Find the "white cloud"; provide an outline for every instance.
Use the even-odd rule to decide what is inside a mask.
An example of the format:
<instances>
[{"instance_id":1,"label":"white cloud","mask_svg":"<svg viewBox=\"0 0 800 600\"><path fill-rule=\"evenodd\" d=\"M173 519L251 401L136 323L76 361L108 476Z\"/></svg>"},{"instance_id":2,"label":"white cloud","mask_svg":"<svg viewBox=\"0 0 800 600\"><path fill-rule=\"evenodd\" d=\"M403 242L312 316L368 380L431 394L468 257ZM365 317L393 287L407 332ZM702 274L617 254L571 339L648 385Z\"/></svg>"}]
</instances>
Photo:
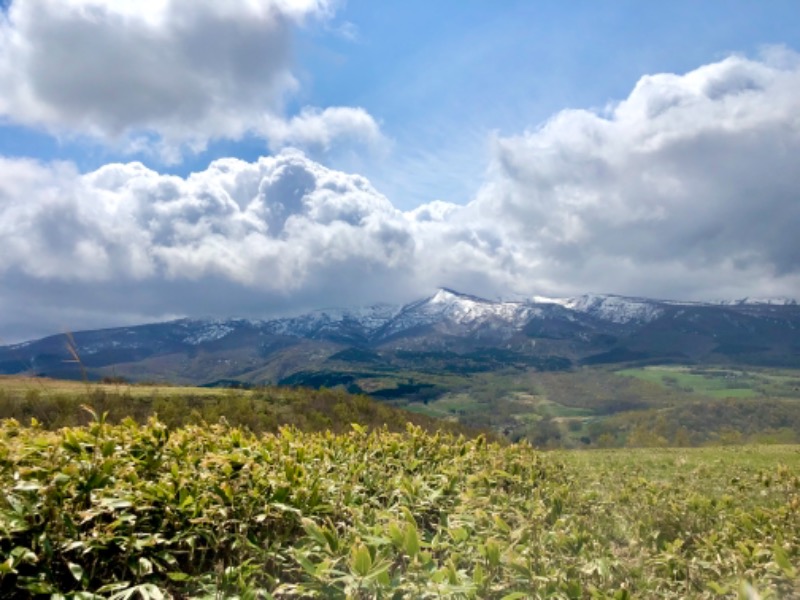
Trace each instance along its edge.
<instances>
[{"instance_id":1,"label":"white cloud","mask_svg":"<svg viewBox=\"0 0 800 600\"><path fill-rule=\"evenodd\" d=\"M340 260L353 257L390 266L411 239L391 235L392 227L405 227L402 215L363 178L326 169L295 151L249 163L233 159L216 160L206 171L183 178L159 174L138 163L112 164L82 176L66 163L48 166L25 160L0 160L0 233L9 243L0 260L0 271L15 270L32 277L82 281L137 280L146 278L199 279L211 274L264 289L288 290L302 286L312 271L325 268Z\"/></svg>"},{"instance_id":2,"label":"white cloud","mask_svg":"<svg viewBox=\"0 0 800 600\"><path fill-rule=\"evenodd\" d=\"M800 59L786 50L756 61L736 56L683 75L655 75L643 78L628 97L601 114L577 110L563 111L534 131L494 140L493 162L485 183L471 203L463 207L438 200L402 213L364 178L323 167L294 150L251 163L225 158L186 178L159 174L137 163L109 165L84 175L69 164L0 159L0 307L26 306L29 331L62 325L74 329L170 315L266 315L315 307L412 298L442 284L478 294L565 294L594 291L696 299L776 295L800 296L800 92ZM0 335L14 335L9 324Z\"/></svg>"},{"instance_id":3,"label":"white cloud","mask_svg":"<svg viewBox=\"0 0 800 600\"><path fill-rule=\"evenodd\" d=\"M734 56L683 75L661 74L641 78L628 98L609 109L606 115L574 110L561 112L535 131L496 140L493 174L471 208L503 228L502 239L518 242L520 263L530 274L526 290L541 285L568 292L582 289L704 297L750 290L797 294L800 268L800 202L797 194L800 184L800 57L784 50L778 59L751 60Z\"/></svg>"},{"instance_id":4,"label":"white cloud","mask_svg":"<svg viewBox=\"0 0 800 600\"><path fill-rule=\"evenodd\" d=\"M323 110L308 108L302 110L300 114L287 120L278 118L265 118L262 128L273 149L288 146L298 146L314 149L329 150L334 141L349 139L378 147L383 142L379 126L368 112L361 108L341 107L330 107Z\"/></svg>"},{"instance_id":5,"label":"white cloud","mask_svg":"<svg viewBox=\"0 0 800 600\"><path fill-rule=\"evenodd\" d=\"M151 0L144 2L97 0L13 0L6 19L0 18L0 118L60 134L94 137L127 150L154 148L166 160L177 161L184 150L200 151L214 138L239 139L247 133L267 137L273 147L288 143L327 147L337 136L372 142L381 140L377 124L362 108L336 107L320 111L308 107L297 117L288 120L283 116L286 102L299 86L291 71L293 30L310 20L328 20L334 12L330 0L228 0L219 3L206 0Z\"/></svg>"}]
</instances>

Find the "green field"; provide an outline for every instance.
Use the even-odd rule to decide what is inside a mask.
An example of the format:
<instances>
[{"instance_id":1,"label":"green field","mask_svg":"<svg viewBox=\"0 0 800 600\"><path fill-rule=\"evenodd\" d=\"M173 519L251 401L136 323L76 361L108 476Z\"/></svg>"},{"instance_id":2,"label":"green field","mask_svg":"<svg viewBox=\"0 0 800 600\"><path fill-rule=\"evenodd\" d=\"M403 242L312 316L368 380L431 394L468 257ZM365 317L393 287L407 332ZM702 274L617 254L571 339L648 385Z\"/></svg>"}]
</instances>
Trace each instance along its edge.
<instances>
[{"instance_id":1,"label":"green field","mask_svg":"<svg viewBox=\"0 0 800 600\"><path fill-rule=\"evenodd\" d=\"M633 377L681 391L717 398L746 398L770 396L775 397L800 398L800 374L791 371L713 367L661 366L647 366L616 371L620 376Z\"/></svg>"},{"instance_id":2,"label":"green field","mask_svg":"<svg viewBox=\"0 0 800 600\"><path fill-rule=\"evenodd\" d=\"M800 596L800 446L786 446L685 449L653 449L541 453L526 445L503 445L441 433L433 435L411 425L401 434L354 425L348 433L305 433L291 427L262 437L223 424L168 428L161 423L108 425L98 415L88 426L51 432L5 420L0 425L0 597L109 598L441 598L516 600L524 598L788 598Z\"/></svg>"}]
</instances>

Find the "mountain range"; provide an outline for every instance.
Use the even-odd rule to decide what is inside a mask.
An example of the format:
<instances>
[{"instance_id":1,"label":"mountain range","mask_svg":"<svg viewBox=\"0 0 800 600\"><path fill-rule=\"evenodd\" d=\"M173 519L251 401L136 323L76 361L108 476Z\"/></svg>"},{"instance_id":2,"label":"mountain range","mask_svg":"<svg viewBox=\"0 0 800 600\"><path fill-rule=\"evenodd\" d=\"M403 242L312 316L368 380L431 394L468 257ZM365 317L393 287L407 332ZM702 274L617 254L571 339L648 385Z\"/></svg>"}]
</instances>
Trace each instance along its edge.
<instances>
[{"instance_id":1,"label":"mountain range","mask_svg":"<svg viewBox=\"0 0 800 600\"><path fill-rule=\"evenodd\" d=\"M685 302L590 294L567 298L536 297L512 301L494 301L441 288L434 295L402 306L383 304L363 308L321 310L294 317L265 320L179 320L145 325L62 334L0 348L0 373L72 378L122 377L130 380L217 385L277 383L318 386L344 385L359 391L380 392L386 377L402 378L405 372L468 374L503 369L563 370L586 365L633 363L730 364L800 367L800 307L794 299L746 299L713 303ZM392 382L392 390L418 391L411 379L404 383Z\"/></svg>"}]
</instances>

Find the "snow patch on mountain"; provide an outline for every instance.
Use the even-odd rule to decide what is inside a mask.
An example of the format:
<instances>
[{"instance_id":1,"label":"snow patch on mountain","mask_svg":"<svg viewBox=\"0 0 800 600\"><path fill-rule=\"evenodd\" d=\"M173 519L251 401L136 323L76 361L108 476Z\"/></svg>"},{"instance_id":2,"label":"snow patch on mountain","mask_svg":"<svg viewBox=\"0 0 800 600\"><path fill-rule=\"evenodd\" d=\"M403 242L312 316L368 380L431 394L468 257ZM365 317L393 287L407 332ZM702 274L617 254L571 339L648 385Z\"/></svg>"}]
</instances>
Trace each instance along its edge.
<instances>
[{"instance_id":1,"label":"snow patch on mountain","mask_svg":"<svg viewBox=\"0 0 800 600\"><path fill-rule=\"evenodd\" d=\"M220 321L208 321L202 323L199 329L192 331L191 334L183 338L182 342L192 345L198 345L218 340L223 338L234 331L234 328L230 322Z\"/></svg>"},{"instance_id":2,"label":"snow patch on mountain","mask_svg":"<svg viewBox=\"0 0 800 600\"><path fill-rule=\"evenodd\" d=\"M625 324L633 322L642 323L648 323L662 316L664 312L658 303L650 300L609 295L586 294L564 300L562 306L571 310L587 314L603 320L619 324Z\"/></svg>"},{"instance_id":3,"label":"snow patch on mountain","mask_svg":"<svg viewBox=\"0 0 800 600\"><path fill-rule=\"evenodd\" d=\"M379 304L373 306L350 309L327 309L315 311L304 315L274 320L265 323L269 331L279 335L302 336L308 336L318 332L335 329L348 324L362 328L366 334L371 334L383 327L400 311L399 307L386 304Z\"/></svg>"},{"instance_id":4,"label":"snow patch on mountain","mask_svg":"<svg viewBox=\"0 0 800 600\"><path fill-rule=\"evenodd\" d=\"M495 319L508 324L519 322L530 317L533 313L539 310L532 307L518 302L494 302L471 296L460 294L447 289L440 289L424 306L423 311L434 316L443 317L459 324L471 324L489 319Z\"/></svg>"},{"instance_id":5,"label":"snow patch on mountain","mask_svg":"<svg viewBox=\"0 0 800 600\"><path fill-rule=\"evenodd\" d=\"M471 331L483 326L494 328L519 329L533 317L541 315L541 309L525 303L510 301L496 302L442 288L434 296L405 306L399 314L388 324L386 334L392 334L417 327L441 324L450 327L461 327Z\"/></svg>"},{"instance_id":6,"label":"snow patch on mountain","mask_svg":"<svg viewBox=\"0 0 800 600\"><path fill-rule=\"evenodd\" d=\"M743 297L745 298L730 300L723 300L716 302L716 304L726 306L766 305L775 306L798 306L798 300L786 297Z\"/></svg>"},{"instance_id":7,"label":"snow patch on mountain","mask_svg":"<svg viewBox=\"0 0 800 600\"><path fill-rule=\"evenodd\" d=\"M539 304L556 304L564 307L566 303L570 301L570 298L561 298L541 296L534 296L529 299L530 303Z\"/></svg>"},{"instance_id":8,"label":"snow patch on mountain","mask_svg":"<svg viewBox=\"0 0 800 600\"><path fill-rule=\"evenodd\" d=\"M582 313L617 324L646 323L662 315L663 311L658 302L610 295L586 295L570 298L556 298L537 296L522 301L512 300L493 301L441 287L433 296L399 307L384 304L356 309L326 309L295 317L268 321L263 324L271 333L301 337L307 337L338 330L348 325L360 330L366 336L385 337L420 327L439 326L447 329L458 328L466 332L484 328L499 330L520 331L531 319L554 317L552 306L558 306L557 318L574 320L573 314Z\"/></svg>"}]
</instances>

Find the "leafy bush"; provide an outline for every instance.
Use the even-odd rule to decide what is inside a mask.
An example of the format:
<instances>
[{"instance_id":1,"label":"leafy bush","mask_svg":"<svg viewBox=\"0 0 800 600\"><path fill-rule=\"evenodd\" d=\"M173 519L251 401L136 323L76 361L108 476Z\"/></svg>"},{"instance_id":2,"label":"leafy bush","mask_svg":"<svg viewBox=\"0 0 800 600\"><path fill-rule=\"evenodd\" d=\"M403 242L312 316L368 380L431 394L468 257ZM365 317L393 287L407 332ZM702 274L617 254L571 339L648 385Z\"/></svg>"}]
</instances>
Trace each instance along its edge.
<instances>
[{"instance_id":1,"label":"leafy bush","mask_svg":"<svg viewBox=\"0 0 800 600\"><path fill-rule=\"evenodd\" d=\"M541 454L526 445L503 445L441 433L432 434L410 425L403 434L353 425L349 433L301 432L292 427L261 436L224 424L170 428L155 419L142 426L130 418L115 426L96 414L87 426L50 431L6 419L0 428L0 596L22 598L48 594L61 598L257 597L340 598L522 598L735 597L743 581L756 582L765 597L798 597L800 557L800 487L797 449L694 451L690 454L664 450L603 453Z\"/></svg>"}]
</instances>

